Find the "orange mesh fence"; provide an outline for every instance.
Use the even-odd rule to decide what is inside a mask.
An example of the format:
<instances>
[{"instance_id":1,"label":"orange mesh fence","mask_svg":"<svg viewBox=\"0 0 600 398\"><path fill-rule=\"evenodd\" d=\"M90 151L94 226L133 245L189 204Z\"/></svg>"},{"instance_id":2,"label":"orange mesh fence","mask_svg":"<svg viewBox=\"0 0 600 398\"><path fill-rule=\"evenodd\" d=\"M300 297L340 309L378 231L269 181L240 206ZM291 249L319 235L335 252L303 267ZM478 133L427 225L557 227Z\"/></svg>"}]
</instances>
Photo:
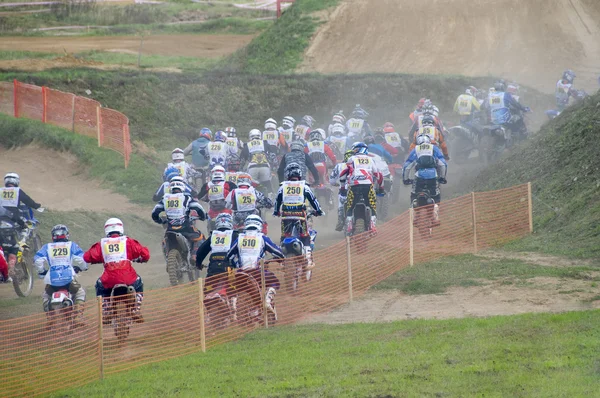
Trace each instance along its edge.
<instances>
[{"instance_id":1,"label":"orange mesh fence","mask_svg":"<svg viewBox=\"0 0 600 398\"><path fill-rule=\"evenodd\" d=\"M73 130L73 111L75 98L74 94L62 92L44 87L45 109L43 122L58 126L69 130Z\"/></svg>"},{"instance_id":2,"label":"orange mesh fence","mask_svg":"<svg viewBox=\"0 0 600 398\"><path fill-rule=\"evenodd\" d=\"M78 134L98 139L98 123L100 103L94 100L82 97L76 96L75 99L73 119L73 131Z\"/></svg>"},{"instance_id":3,"label":"orange mesh fence","mask_svg":"<svg viewBox=\"0 0 600 398\"><path fill-rule=\"evenodd\" d=\"M40 121L43 121L44 105L42 91L42 87L23 83L16 81L14 83L16 88L15 91L15 117L19 117L32 119Z\"/></svg>"},{"instance_id":4,"label":"orange mesh fence","mask_svg":"<svg viewBox=\"0 0 600 398\"><path fill-rule=\"evenodd\" d=\"M142 308L145 322L137 323L118 314L127 314L126 308L132 308L135 298L115 302L113 317L108 319L99 311L101 303L90 300L85 311L85 326L69 331L59 317L50 327L54 332L46 332L47 320L45 314L0 322L0 333L5 349L0 351L0 371L5 380L0 386L0 396L33 396L85 383L103 376L161 360L200 351L237 339L257 328L289 324L322 318L333 310L352 301L374 285L400 270L413 264L455 254L476 252L480 248L501 244L530 233L531 198L528 184L503 190L472 194L443 202L438 207L427 206L409 211L378 227L377 235L365 232L313 253L316 265L308 281L303 257L289 258L281 262L267 261L262 269L247 271L234 271L183 285L145 292ZM277 287L275 300L278 317L276 321L266 309L266 288ZM76 365L78 372L64 372ZM326 318L335 320L335 312Z\"/></svg>"},{"instance_id":5,"label":"orange mesh fence","mask_svg":"<svg viewBox=\"0 0 600 398\"><path fill-rule=\"evenodd\" d=\"M123 155L126 168L128 166L131 154L129 119L121 113L101 106L97 101L52 89L23 83L14 80L12 84L5 82L0 82L0 112L13 116L34 119L70 130L78 134L98 139L99 146L111 149Z\"/></svg>"},{"instance_id":6,"label":"orange mesh fence","mask_svg":"<svg viewBox=\"0 0 600 398\"><path fill-rule=\"evenodd\" d=\"M0 113L6 114L14 117L14 83L4 82L0 82Z\"/></svg>"}]
</instances>

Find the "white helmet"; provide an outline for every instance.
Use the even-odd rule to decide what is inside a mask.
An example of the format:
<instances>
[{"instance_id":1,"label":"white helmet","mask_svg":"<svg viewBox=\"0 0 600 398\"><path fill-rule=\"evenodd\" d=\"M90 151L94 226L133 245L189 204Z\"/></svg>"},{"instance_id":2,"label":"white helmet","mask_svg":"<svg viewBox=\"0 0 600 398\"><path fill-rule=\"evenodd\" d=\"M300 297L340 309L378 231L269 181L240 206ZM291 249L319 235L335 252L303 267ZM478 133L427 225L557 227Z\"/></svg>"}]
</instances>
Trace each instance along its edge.
<instances>
[{"instance_id":1,"label":"white helmet","mask_svg":"<svg viewBox=\"0 0 600 398\"><path fill-rule=\"evenodd\" d=\"M110 218L105 222L104 229L105 233L107 237L110 237L112 234L117 233L121 236L125 235L124 234L124 229L123 224L121 220L117 218Z\"/></svg>"},{"instance_id":2,"label":"white helmet","mask_svg":"<svg viewBox=\"0 0 600 398\"><path fill-rule=\"evenodd\" d=\"M215 219L215 228L218 229L232 230L234 225L233 224L233 218L231 214L225 213L219 213Z\"/></svg>"},{"instance_id":3,"label":"white helmet","mask_svg":"<svg viewBox=\"0 0 600 398\"><path fill-rule=\"evenodd\" d=\"M272 118L270 118L265 121L265 125L264 126L265 130L275 130L277 127L277 122Z\"/></svg>"},{"instance_id":4,"label":"white helmet","mask_svg":"<svg viewBox=\"0 0 600 398\"><path fill-rule=\"evenodd\" d=\"M467 95L471 95L472 96L473 94L471 89L469 88L468 87L465 91L465 92Z\"/></svg>"},{"instance_id":5,"label":"white helmet","mask_svg":"<svg viewBox=\"0 0 600 398\"><path fill-rule=\"evenodd\" d=\"M212 168L211 173L211 181L225 181L225 176L226 172L224 168L219 165L217 165Z\"/></svg>"},{"instance_id":6,"label":"white helmet","mask_svg":"<svg viewBox=\"0 0 600 398\"><path fill-rule=\"evenodd\" d=\"M176 181L171 181L169 184L169 192L172 193L176 189L180 190L181 193L184 193L186 190L186 186L184 182Z\"/></svg>"},{"instance_id":7,"label":"white helmet","mask_svg":"<svg viewBox=\"0 0 600 398\"><path fill-rule=\"evenodd\" d=\"M431 140L429 136L424 134L420 135L416 138L416 143L417 145L426 144L430 144L431 142Z\"/></svg>"},{"instance_id":8,"label":"white helmet","mask_svg":"<svg viewBox=\"0 0 600 398\"><path fill-rule=\"evenodd\" d=\"M185 180L182 176L178 175L173 177L169 180L169 183L174 182L179 182L185 184Z\"/></svg>"},{"instance_id":9,"label":"white helmet","mask_svg":"<svg viewBox=\"0 0 600 398\"><path fill-rule=\"evenodd\" d=\"M346 123L346 119L341 110L339 112L333 115L332 121L335 123L344 124Z\"/></svg>"},{"instance_id":10,"label":"white helmet","mask_svg":"<svg viewBox=\"0 0 600 398\"><path fill-rule=\"evenodd\" d=\"M291 116L285 116L282 121L282 126L288 129L293 128L296 122L296 120Z\"/></svg>"},{"instance_id":11,"label":"white helmet","mask_svg":"<svg viewBox=\"0 0 600 398\"><path fill-rule=\"evenodd\" d=\"M251 129L249 133L249 140L258 140L262 139L262 133L257 129Z\"/></svg>"},{"instance_id":12,"label":"white helmet","mask_svg":"<svg viewBox=\"0 0 600 398\"><path fill-rule=\"evenodd\" d=\"M175 148L172 152L172 159L173 161L180 160L184 160L184 152L183 150L179 148Z\"/></svg>"},{"instance_id":13,"label":"white helmet","mask_svg":"<svg viewBox=\"0 0 600 398\"><path fill-rule=\"evenodd\" d=\"M18 174L14 173L10 172L12 173L7 173L4 177L4 181L5 187L10 184L16 186L14 187L19 187L20 182L20 178Z\"/></svg>"},{"instance_id":14,"label":"white helmet","mask_svg":"<svg viewBox=\"0 0 600 398\"><path fill-rule=\"evenodd\" d=\"M338 136L343 136L345 132L345 128L343 124L337 123L335 124L334 124L331 131L333 135Z\"/></svg>"},{"instance_id":15,"label":"white helmet","mask_svg":"<svg viewBox=\"0 0 600 398\"><path fill-rule=\"evenodd\" d=\"M250 230L254 229L260 231L262 231L263 227L263 221L260 216L256 215L250 215L245 219L244 224L244 229L246 230Z\"/></svg>"}]
</instances>

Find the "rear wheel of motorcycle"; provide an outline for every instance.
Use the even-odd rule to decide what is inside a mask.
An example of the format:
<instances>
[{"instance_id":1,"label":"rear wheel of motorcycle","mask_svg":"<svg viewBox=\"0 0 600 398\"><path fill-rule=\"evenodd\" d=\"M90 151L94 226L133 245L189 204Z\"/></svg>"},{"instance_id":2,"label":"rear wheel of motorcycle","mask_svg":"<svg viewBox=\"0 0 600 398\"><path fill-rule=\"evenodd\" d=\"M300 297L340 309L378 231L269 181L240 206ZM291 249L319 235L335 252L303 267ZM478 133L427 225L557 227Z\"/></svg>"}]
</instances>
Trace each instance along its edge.
<instances>
[{"instance_id":1,"label":"rear wheel of motorcycle","mask_svg":"<svg viewBox=\"0 0 600 398\"><path fill-rule=\"evenodd\" d=\"M112 298L113 312L113 319L114 331L117 341L119 345L123 343L129 334L129 322L128 322L130 318L128 306L128 300L127 296L118 296Z\"/></svg>"},{"instance_id":2,"label":"rear wheel of motorcycle","mask_svg":"<svg viewBox=\"0 0 600 398\"><path fill-rule=\"evenodd\" d=\"M208 317L208 324L209 334L212 334L227 327L228 319L230 315L228 305L220 299L213 299L211 300L205 300L205 306Z\"/></svg>"},{"instance_id":3,"label":"rear wheel of motorcycle","mask_svg":"<svg viewBox=\"0 0 600 398\"><path fill-rule=\"evenodd\" d=\"M252 297L248 292L243 291L238 293L237 308L237 317L239 325L246 328L250 328L254 322L254 318L251 313L255 308Z\"/></svg>"},{"instance_id":4,"label":"rear wheel of motorcycle","mask_svg":"<svg viewBox=\"0 0 600 398\"><path fill-rule=\"evenodd\" d=\"M380 197L380 200L378 204L377 212L378 216L381 220L382 221L386 221L388 220L389 212L389 199L388 195L384 195L386 196Z\"/></svg>"},{"instance_id":5,"label":"rear wheel of motorcycle","mask_svg":"<svg viewBox=\"0 0 600 398\"><path fill-rule=\"evenodd\" d=\"M175 249L169 251L167 258L167 272L169 277L169 281L171 286L175 286L182 282L182 276L181 269L183 262L183 260L179 251Z\"/></svg>"},{"instance_id":6,"label":"rear wheel of motorcycle","mask_svg":"<svg viewBox=\"0 0 600 398\"><path fill-rule=\"evenodd\" d=\"M34 284L33 274L30 269L26 262L22 260L15 265L15 276L13 279L13 286L15 291L18 296L22 297L26 297L30 295L33 289L33 282Z\"/></svg>"},{"instance_id":7,"label":"rear wheel of motorcycle","mask_svg":"<svg viewBox=\"0 0 600 398\"><path fill-rule=\"evenodd\" d=\"M493 161L494 145L494 141L492 137L488 134L484 134L481 139L479 145L479 156L484 165L489 165Z\"/></svg>"}]
</instances>

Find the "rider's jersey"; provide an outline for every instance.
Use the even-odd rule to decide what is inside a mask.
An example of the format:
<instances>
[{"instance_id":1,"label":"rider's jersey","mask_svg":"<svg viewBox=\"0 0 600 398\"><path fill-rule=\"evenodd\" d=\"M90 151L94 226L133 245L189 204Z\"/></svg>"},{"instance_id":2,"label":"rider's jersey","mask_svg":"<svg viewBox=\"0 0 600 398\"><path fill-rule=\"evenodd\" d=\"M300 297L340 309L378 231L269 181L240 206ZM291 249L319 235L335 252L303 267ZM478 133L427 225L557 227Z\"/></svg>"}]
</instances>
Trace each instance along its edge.
<instances>
[{"instance_id":1,"label":"rider's jersey","mask_svg":"<svg viewBox=\"0 0 600 398\"><path fill-rule=\"evenodd\" d=\"M196 216L201 220L206 218L206 213L200 204L189 195L181 193L169 193L164 196L163 200L158 203L154 208L152 214L152 219L158 223L162 223L160 216L160 212L165 212L168 223L171 227L177 227L184 226L190 222L190 213L197 213L193 215Z\"/></svg>"},{"instance_id":2,"label":"rider's jersey","mask_svg":"<svg viewBox=\"0 0 600 398\"><path fill-rule=\"evenodd\" d=\"M229 251L233 242L232 237L234 230L228 230L224 231L214 230L211 234L211 238L210 242L212 254L221 254L221 257Z\"/></svg>"},{"instance_id":3,"label":"rider's jersey","mask_svg":"<svg viewBox=\"0 0 600 398\"><path fill-rule=\"evenodd\" d=\"M236 137L228 137L226 141L226 143L229 147L230 153L232 155L237 155L239 156L242 144L240 140Z\"/></svg>"},{"instance_id":4,"label":"rider's jersey","mask_svg":"<svg viewBox=\"0 0 600 398\"><path fill-rule=\"evenodd\" d=\"M305 191L306 185L305 181L286 181L281 184L282 196L282 205L284 209L291 207L296 208L303 208L305 201Z\"/></svg>"},{"instance_id":5,"label":"rider's jersey","mask_svg":"<svg viewBox=\"0 0 600 398\"><path fill-rule=\"evenodd\" d=\"M238 242L239 264L241 269L250 269L258 267L258 263L264 252L264 245L263 234L258 231L254 231L250 230L240 234L238 238Z\"/></svg>"},{"instance_id":6,"label":"rider's jersey","mask_svg":"<svg viewBox=\"0 0 600 398\"><path fill-rule=\"evenodd\" d=\"M225 180L237 185L237 181L238 173L234 172L227 172L225 176Z\"/></svg>"},{"instance_id":7,"label":"rider's jersey","mask_svg":"<svg viewBox=\"0 0 600 398\"><path fill-rule=\"evenodd\" d=\"M385 133L385 136L384 136L386 143L395 148L402 148L402 141L400 135L396 132L388 132L390 133Z\"/></svg>"},{"instance_id":8,"label":"rider's jersey","mask_svg":"<svg viewBox=\"0 0 600 398\"><path fill-rule=\"evenodd\" d=\"M193 175L194 171L191 165L184 161L180 161L182 162L173 163L175 162L168 163L167 167L166 167L165 171L170 168L174 168L178 170L180 175L184 178L185 181L188 181L191 177Z\"/></svg>"},{"instance_id":9,"label":"rider's jersey","mask_svg":"<svg viewBox=\"0 0 600 398\"><path fill-rule=\"evenodd\" d=\"M225 181L222 181L215 183L211 181L208 184L208 195L207 193L209 203L212 210L217 210L224 209L225 207L226 192L225 187Z\"/></svg>"},{"instance_id":10,"label":"rider's jersey","mask_svg":"<svg viewBox=\"0 0 600 398\"><path fill-rule=\"evenodd\" d=\"M178 220L185 218L186 213L187 209L186 196L182 193L177 193L173 194L169 193L164 195L163 199L163 203L166 215L169 221Z\"/></svg>"},{"instance_id":11,"label":"rider's jersey","mask_svg":"<svg viewBox=\"0 0 600 398\"><path fill-rule=\"evenodd\" d=\"M567 104L569 101L570 92L572 87L572 84L568 83L563 83L563 81L559 80L556 85L555 95L557 102L563 104Z\"/></svg>"},{"instance_id":12,"label":"rider's jersey","mask_svg":"<svg viewBox=\"0 0 600 398\"><path fill-rule=\"evenodd\" d=\"M473 113L473 109L478 110L480 109L480 105L474 96L467 94L461 94L457 99L454 105L454 111L458 113L461 116L468 116Z\"/></svg>"},{"instance_id":13,"label":"rider's jersey","mask_svg":"<svg viewBox=\"0 0 600 398\"><path fill-rule=\"evenodd\" d=\"M210 160L210 166L211 168L216 165L220 165L224 167L226 166L227 156L230 152L229 145L225 142L216 141L209 143L208 148L208 152Z\"/></svg>"},{"instance_id":14,"label":"rider's jersey","mask_svg":"<svg viewBox=\"0 0 600 398\"><path fill-rule=\"evenodd\" d=\"M299 139L308 140L311 129L310 127L302 124L298 124L295 128L294 132L296 136L295 139Z\"/></svg>"},{"instance_id":15,"label":"rider's jersey","mask_svg":"<svg viewBox=\"0 0 600 398\"><path fill-rule=\"evenodd\" d=\"M416 166L415 177L422 179L434 179L438 177L446 178L447 164L441 151L437 146L430 144L422 144L416 146L411 152L403 166L403 180L407 180L409 177L411 169Z\"/></svg>"},{"instance_id":16,"label":"rider's jersey","mask_svg":"<svg viewBox=\"0 0 600 398\"><path fill-rule=\"evenodd\" d=\"M438 142L439 144L441 134L438 129L433 126L424 126L419 129L417 136L421 135L425 135L429 137L433 145L438 145Z\"/></svg>"},{"instance_id":17,"label":"rider's jersey","mask_svg":"<svg viewBox=\"0 0 600 398\"><path fill-rule=\"evenodd\" d=\"M315 141L311 141L306 144L306 146L308 149L308 153L314 163L325 163L326 159L325 150L325 142L316 140Z\"/></svg>"},{"instance_id":18,"label":"rider's jersey","mask_svg":"<svg viewBox=\"0 0 600 398\"><path fill-rule=\"evenodd\" d=\"M391 175L388 164L387 163L382 157L374 153L369 153L369 157L373 158L374 161L376 166L383 176L384 177L390 177Z\"/></svg>"},{"instance_id":19,"label":"rider's jersey","mask_svg":"<svg viewBox=\"0 0 600 398\"><path fill-rule=\"evenodd\" d=\"M276 130L264 130L262 134L262 139L272 146L277 147L279 143L278 131Z\"/></svg>"},{"instance_id":20,"label":"rider's jersey","mask_svg":"<svg viewBox=\"0 0 600 398\"><path fill-rule=\"evenodd\" d=\"M50 268L44 278L44 282L49 285L56 286L64 286L70 284L74 278L75 274L73 267L73 262L83 270L88 269L87 265L83 260L83 250L74 242L69 241L65 242L54 242L44 245L35 255L34 260L38 273L44 272L44 265L46 262Z\"/></svg>"},{"instance_id":21,"label":"rider's jersey","mask_svg":"<svg viewBox=\"0 0 600 398\"><path fill-rule=\"evenodd\" d=\"M20 198L20 187L5 187L0 189L0 206L7 208L16 208L19 206Z\"/></svg>"},{"instance_id":22,"label":"rider's jersey","mask_svg":"<svg viewBox=\"0 0 600 398\"><path fill-rule=\"evenodd\" d=\"M348 132L348 136L354 136L359 137L362 133L365 122L363 119L353 118L351 118L347 120L346 127Z\"/></svg>"},{"instance_id":23,"label":"rider's jersey","mask_svg":"<svg viewBox=\"0 0 600 398\"><path fill-rule=\"evenodd\" d=\"M190 151L192 155L192 161L195 167L205 167L209 165L208 152L208 146L210 142L209 140L203 137L201 137L192 142L191 146ZM187 147L185 152L183 152L187 154Z\"/></svg>"},{"instance_id":24,"label":"rider's jersey","mask_svg":"<svg viewBox=\"0 0 600 398\"><path fill-rule=\"evenodd\" d=\"M103 261L107 266L107 268L109 264L120 264L124 261L128 261L127 248L127 236L117 236L119 237L107 238L103 238L100 242L101 249L102 253Z\"/></svg>"},{"instance_id":25,"label":"rider's jersey","mask_svg":"<svg viewBox=\"0 0 600 398\"><path fill-rule=\"evenodd\" d=\"M287 145L288 143L288 145L293 141L294 129L295 128L285 129L281 127L279 129L279 133L283 138Z\"/></svg>"},{"instance_id":26,"label":"rider's jersey","mask_svg":"<svg viewBox=\"0 0 600 398\"><path fill-rule=\"evenodd\" d=\"M347 138L342 136L342 137L331 135L329 138L329 142L330 142L332 147L337 147L339 153L342 154L346 151L346 146Z\"/></svg>"},{"instance_id":27,"label":"rider's jersey","mask_svg":"<svg viewBox=\"0 0 600 398\"><path fill-rule=\"evenodd\" d=\"M257 199L257 195L255 190L252 186L247 188L237 188L233 190L227 198L227 206L233 209L238 212L251 212L256 210ZM234 201L235 207L233 204Z\"/></svg>"},{"instance_id":28,"label":"rider's jersey","mask_svg":"<svg viewBox=\"0 0 600 398\"><path fill-rule=\"evenodd\" d=\"M507 123L510 119L511 113L505 101L504 92L494 92L489 94L487 101L488 101L488 107L490 111L490 119L492 124L499 125Z\"/></svg>"},{"instance_id":29,"label":"rider's jersey","mask_svg":"<svg viewBox=\"0 0 600 398\"><path fill-rule=\"evenodd\" d=\"M250 156L250 163L254 165L264 165L268 166L269 164L268 159L265 153L265 148L264 141L256 139L250 141L247 143L248 149Z\"/></svg>"},{"instance_id":30,"label":"rider's jersey","mask_svg":"<svg viewBox=\"0 0 600 398\"><path fill-rule=\"evenodd\" d=\"M342 163L337 163L333 169L329 177L329 181L331 185L340 185L342 190L346 188L346 179L342 180L340 180L340 176L343 171L347 169L347 167L348 167L346 162L340 162Z\"/></svg>"},{"instance_id":31,"label":"rider's jersey","mask_svg":"<svg viewBox=\"0 0 600 398\"><path fill-rule=\"evenodd\" d=\"M371 157L367 155L360 154L351 157L348 163L352 163L352 174L348 176L348 185L371 185L373 182L373 175L379 171L374 161Z\"/></svg>"}]
</instances>

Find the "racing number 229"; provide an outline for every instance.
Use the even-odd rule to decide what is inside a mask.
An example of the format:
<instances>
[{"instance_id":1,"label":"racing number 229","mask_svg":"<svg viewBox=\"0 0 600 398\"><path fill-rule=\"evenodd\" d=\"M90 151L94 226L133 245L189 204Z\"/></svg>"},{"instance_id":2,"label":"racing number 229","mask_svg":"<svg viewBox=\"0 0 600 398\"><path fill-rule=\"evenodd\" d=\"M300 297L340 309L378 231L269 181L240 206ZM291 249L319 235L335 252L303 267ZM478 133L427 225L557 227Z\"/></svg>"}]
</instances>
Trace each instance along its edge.
<instances>
[{"instance_id":1,"label":"racing number 229","mask_svg":"<svg viewBox=\"0 0 600 398\"><path fill-rule=\"evenodd\" d=\"M68 255L68 249L65 247L61 248L53 248L52 255L54 257L60 256L64 256Z\"/></svg>"}]
</instances>

